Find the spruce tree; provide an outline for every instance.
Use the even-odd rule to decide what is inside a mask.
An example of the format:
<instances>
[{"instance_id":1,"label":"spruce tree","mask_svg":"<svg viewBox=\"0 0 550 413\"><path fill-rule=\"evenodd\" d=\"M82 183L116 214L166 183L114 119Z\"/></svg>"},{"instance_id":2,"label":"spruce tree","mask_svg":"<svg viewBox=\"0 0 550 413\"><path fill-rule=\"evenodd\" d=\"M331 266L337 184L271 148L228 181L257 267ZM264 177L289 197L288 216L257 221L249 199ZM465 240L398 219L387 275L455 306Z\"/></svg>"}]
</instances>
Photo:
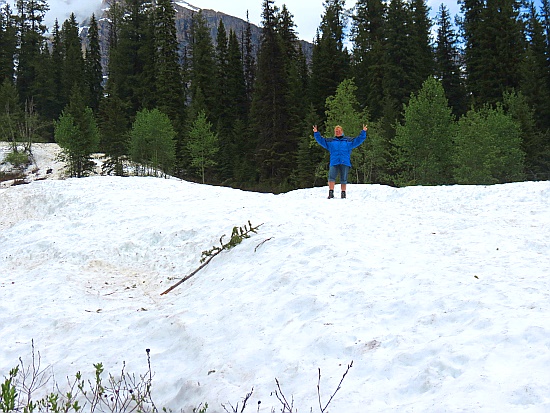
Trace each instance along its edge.
<instances>
[{"instance_id":1,"label":"spruce tree","mask_svg":"<svg viewBox=\"0 0 550 413\"><path fill-rule=\"evenodd\" d=\"M353 58L352 71L357 87L357 97L361 107L368 107L372 119L380 119L383 112L383 81L385 70L385 28L386 8L385 3L380 0L358 0L356 7L356 12L353 18L352 32L353 44Z\"/></svg>"},{"instance_id":2,"label":"spruce tree","mask_svg":"<svg viewBox=\"0 0 550 413\"><path fill-rule=\"evenodd\" d=\"M244 63L242 59L241 46L238 40L237 35L232 29L230 32L228 46L228 72L227 76L229 101L232 102L232 111L233 121L239 120L244 121L247 119L249 106L247 100L247 93L244 67Z\"/></svg>"},{"instance_id":3,"label":"spruce tree","mask_svg":"<svg viewBox=\"0 0 550 413\"><path fill-rule=\"evenodd\" d=\"M535 112L537 111L529 104L527 99L522 92L516 93L509 93L505 92L503 98L503 107L507 115L511 116L520 126L521 132L521 149L525 156L525 171L528 178L536 180L544 176L550 166L550 148L547 139L547 131L542 131L536 127Z\"/></svg>"},{"instance_id":4,"label":"spruce tree","mask_svg":"<svg viewBox=\"0 0 550 413\"><path fill-rule=\"evenodd\" d=\"M288 82L288 88L286 98L286 106L288 114L287 140L296 142L305 130L305 118L309 105L309 101L304 94L308 84L307 67L305 56L295 30L295 26L292 15L284 4L278 16L278 24L277 31L280 38ZM296 147L291 150L295 151Z\"/></svg>"},{"instance_id":5,"label":"spruce tree","mask_svg":"<svg viewBox=\"0 0 550 413\"><path fill-rule=\"evenodd\" d=\"M243 58L244 72L245 83L247 102L247 113L250 109L250 106L252 102L253 94L253 88L255 81L256 67L256 63L254 47L252 42L252 38L251 25L248 19L248 11L247 13L247 23L243 43L243 49L244 60Z\"/></svg>"},{"instance_id":6,"label":"spruce tree","mask_svg":"<svg viewBox=\"0 0 550 413\"><path fill-rule=\"evenodd\" d=\"M549 65L547 55L547 47L543 27L534 3L530 3L529 7L529 11L526 22L526 35L529 40L527 45L525 59L522 64L521 90L527 101L534 110L534 115L537 128L542 131L550 129L550 81Z\"/></svg>"},{"instance_id":7,"label":"spruce tree","mask_svg":"<svg viewBox=\"0 0 550 413\"><path fill-rule=\"evenodd\" d=\"M10 143L13 152L17 152L18 148L17 144L20 139L19 126L23 119L24 115L19 101L19 97L13 81L8 78L5 78L0 86L0 141L5 141Z\"/></svg>"},{"instance_id":8,"label":"spruce tree","mask_svg":"<svg viewBox=\"0 0 550 413\"><path fill-rule=\"evenodd\" d=\"M7 79L13 82L15 73L15 57L17 45L17 32L16 19L8 3L0 7L0 83Z\"/></svg>"},{"instance_id":9,"label":"spruce tree","mask_svg":"<svg viewBox=\"0 0 550 413\"><path fill-rule=\"evenodd\" d=\"M37 68L42 65L42 56L41 52L45 39L46 26L44 24L44 17L49 8L46 0L16 0L17 18L17 25L19 42L19 46L17 50L17 67L16 74L18 94L22 102L30 100L36 92Z\"/></svg>"},{"instance_id":10,"label":"spruce tree","mask_svg":"<svg viewBox=\"0 0 550 413\"><path fill-rule=\"evenodd\" d=\"M64 96L63 87L63 75L64 57L63 46L61 36L61 31L58 20L56 19L53 27L52 38L52 42L51 63L48 69L50 70L49 75L52 80L54 89L53 90L51 113L44 112L44 116L49 119L57 119L68 102L68 99Z\"/></svg>"},{"instance_id":11,"label":"spruce tree","mask_svg":"<svg viewBox=\"0 0 550 413\"><path fill-rule=\"evenodd\" d=\"M262 16L262 36L258 59L258 67L250 118L252 135L256 138L257 145L256 152L256 164L260 174L260 178L267 185L271 187L279 187L288 183L293 166L293 155L297 142L287 138L289 123L289 115L287 101L289 86L284 52L277 28L278 21L277 16L278 9L273 5L273 0L264 0Z\"/></svg>"},{"instance_id":12,"label":"spruce tree","mask_svg":"<svg viewBox=\"0 0 550 413\"><path fill-rule=\"evenodd\" d=\"M462 0L460 4L461 6L461 12L463 16L460 22L461 26L461 30L464 46L464 62L466 67L467 91L472 97L473 101L480 99L476 98L481 95L481 82L483 74L483 57L484 51L482 39L483 35L483 26L484 4L484 0Z\"/></svg>"},{"instance_id":13,"label":"spruce tree","mask_svg":"<svg viewBox=\"0 0 550 413\"><path fill-rule=\"evenodd\" d=\"M128 109L123 101L116 92L116 86L110 85L115 90L109 89L112 93L108 93L106 97L101 100L98 116L98 124L100 131L100 151L105 154L105 159L103 163L103 173L121 176L125 175L125 162L129 154L129 135L128 137L129 125L127 115Z\"/></svg>"},{"instance_id":14,"label":"spruce tree","mask_svg":"<svg viewBox=\"0 0 550 413\"><path fill-rule=\"evenodd\" d=\"M411 92L417 93L429 77L433 76L435 67L431 35L432 27L432 23L429 14L429 8L424 0L412 0L409 6L412 20L412 42L410 52L413 56L415 64L411 79Z\"/></svg>"},{"instance_id":15,"label":"spruce tree","mask_svg":"<svg viewBox=\"0 0 550 413\"><path fill-rule=\"evenodd\" d=\"M170 0L158 0L155 7L154 15L155 73L156 106L159 110L168 115L174 126L176 133L176 147L178 159L182 156L185 115L185 91L183 81L183 73L181 68L175 21L175 11L174 6Z\"/></svg>"},{"instance_id":16,"label":"spruce tree","mask_svg":"<svg viewBox=\"0 0 550 413\"><path fill-rule=\"evenodd\" d=\"M522 33L522 23L519 17L519 11L520 5L518 0L493 0L486 3L470 0L465 0L462 6L465 16L463 23L463 29L466 42L465 54L468 84L469 90L473 95L477 106L487 103L494 104L502 100L502 94L506 91L517 90L520 85L521 73L521 63L524 59L525 40Z\"/></svg>"},{"instance_id":17,"label":"spruce tree","mask_svg":"<svg viewBox=\"0 0 550 413\"><path fill-rule=\"evenodd\" d=\"M452 156L453 150L452 139L455 134L456 124L444 92L442 82L430 76L424 83L422 88L418 93L413 95L405 109L403 123L397 125L396 134L393 143L397 150L396 164L399 172L394 178L394 183L398 185L437 185L453 183Z\"/></svg>"},{"instance_id":18,"label":"spruce tree","mask_svg":"<svg viewBox=\"0 0 550 413\"><path fill-rule=\"evenodd\" d=\"M99 39L99 29L95 14L92 14L87 35L88 42L85 57L85 77L90 106L94 112L94 113L98 111L103 92L103 73L101 59L101 55Z\"/></svg>"},{"instance_id":19,"label":"spruce tree","mask_svg":"<svg viewBox=\"0 0 550 413\"><path fill-rule=\"evenodd\" d=\"M387 58L383 83L384 93L383 111L386 126L390 138L392 133L391 128L395 121L401 119L403 106L407 104L410 94L416 92L417 82L415 54L410 52L416 47L413 29L413 22L411 10L403 0L391 0L389 5L386 29L386 54Z\"/></svg>"},{"instance_id":20,"label":"spruce tree","mask_svg":"<svg viewBox=\"0 0 550 413\"><path fill-rule=\"evenodd\" d=\"M347 18L344 12L345 0L325 0L324 3L325 10L314 44L312 55L310 86L310 98L320 119L324 119L326 97L334 95L338 86L343 80L349 76L350 70L350 59L347 48L345 46L345 28L347 25Z\"/></svg>"},{"instance_id":21,"label":"spruce tree","mask_svg":"<svg viewBox=\"0 0 550 413\"><path fill-rule=\"evenodd\" d=\"M216 97L217 95L215 55L210 32L206 24L205 18L200 11L193 15L191 35L191 63L190 67L191 95L191 100L195 99L198 90L200 89L205 101L206 114L209 119L213 116L216 108Z\"/></svg>"},{"instance_id":22,"label":"spruce tree","mask_svg":"<svg viewBox=\"0 0 550 413\"><path fill-rule=\"evenodd\" d=\"M132 117L143 107L152 105L156 95L154 77L154 48L152 34L151 2L146 0L126 0L121 6L115 1L116 7L110 14L116 18L111 24L114 31L110 46L109 77L116 86L116 90L120 97L126 104L129 109L128 117Z\"/></svg>"},{"instance_id":23,"label":"spruce tree","mask_svg":"<svg viewBox=\"0 0 550 413\"><path fill-rule=\"evenodd\" d=\"M61 31L61 40L63 51L62 79L63 85L62 94L67 103L76 86L80 91L81 95L83 95L86 106L89 106L89 96L85 87L84 76L85 72L84 59L82 52L82 48L81 39L79 35L79 26L76 20L74 13L71 13L70 17L63 23Z\"/></svg>"},{"instance_id":24,"label":"spruce tree","mask_svg":"<svg viewBox=\"0 0 550 413\"><path fill-rule=\"evenodd\" d=\"M80 88L75 86L72 92L69 103L62 113L58 121L55 125L55 140L62 149L62 159L65 161L68 174L72 177L83 177L89 175L93 170L95 165L91 157L93 153L97 151L100 139L99 131L91 108L85 105Z\"/></svg>"},{"instance_id":25,"label":"spruce tree","mask_svg":"<svg viewBox=\"0 0 550 413\"><path fill-rule=\"evenodd\" d=\"M216 155L220 148L218 145L218 135L212 131L213 125L208 121L204 110L201 110L192 125L189 134L188 147L191 158L191 167L195 168L199 173L202 183L206 183L206 174L212 167L216 165Z\"/></svg>"},{"instance_id":26,"label":"spruce tree","mask_svg":"<svg viewBox=\"0 0 550 413\"><path fill-rule=\"evenodd\" d=\"M229 83L228 38L224 23L222 19L220 19L217 30L215 53L216 67L216 83L217 87L215 91L216 100L216 106L211 117L215 126L219 139L219 144L220 150L217 154L217 158L215 162L218 167L219 178L223 181L231 178L232 170L231 134L233 127L233 118L232 114L235 109L229 93ZM195 124L200 118L200 113L199 117L195 120Z\"/></svg>"},{"instance_id":27,"label":"spruce tree","mask_svg":"<svg viewBox=\"0 0 550 413\"><path fill-rule=\"evenodd\" d=\"M455 116L460 116L466 113L467 109L467 102L466 91L464 82L460 67L461 59L457 36L452 26L448 9L444 4L441 4L437 17L437 35L435 51L435 62L436 66L435 73L438 79L440 79L447 98Z\"/></svg>"},{"instance_id":28,"label":"spruce tree","mask_svg":"<svg viewBox=\"0 0 550 413\"><path fill-rule=\"evenodd\" d=\"M236 165L245 159L243 152L247 146L248 137L246 133L245 123L248 119L246 90L242 58L239 44L236 33L232 30L230 30L227 52L227 71L225 79L227 85L224 99L226 99L229 108L224 111L224 125L219 125L218 132L220 148L218 163L220 175L220 179L225 180L229 179L233 180Z\"/></svg>"}]
</instances>

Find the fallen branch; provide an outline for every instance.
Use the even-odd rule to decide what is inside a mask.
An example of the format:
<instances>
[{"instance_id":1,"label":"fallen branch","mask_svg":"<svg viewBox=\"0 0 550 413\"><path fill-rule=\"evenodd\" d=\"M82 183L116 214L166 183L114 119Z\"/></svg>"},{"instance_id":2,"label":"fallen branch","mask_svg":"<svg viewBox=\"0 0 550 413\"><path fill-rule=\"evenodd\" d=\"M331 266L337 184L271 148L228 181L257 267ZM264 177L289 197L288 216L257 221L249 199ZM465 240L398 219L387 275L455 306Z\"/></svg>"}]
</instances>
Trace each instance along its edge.
<instances>
[{"instance_id":1,"label":"fallen branch","mask_svg":"<svg viewBox=\"0 0 550 413\"><path fill-rule=\"evenodd\" d=\"M248 221L248 226L240 227L234 227L232 233L230 240L224 244L223 242L224 234L220 239L221 247L214 246L209 250L202 252L201 259L201 265L196 269L160 294L164 295L171 291L193 276L208 264L212 259L223 251L230 249L241 243L243 239L250 238L250 233L256 233L261 224L255 227Z\"/></svg>"}]
</instances>

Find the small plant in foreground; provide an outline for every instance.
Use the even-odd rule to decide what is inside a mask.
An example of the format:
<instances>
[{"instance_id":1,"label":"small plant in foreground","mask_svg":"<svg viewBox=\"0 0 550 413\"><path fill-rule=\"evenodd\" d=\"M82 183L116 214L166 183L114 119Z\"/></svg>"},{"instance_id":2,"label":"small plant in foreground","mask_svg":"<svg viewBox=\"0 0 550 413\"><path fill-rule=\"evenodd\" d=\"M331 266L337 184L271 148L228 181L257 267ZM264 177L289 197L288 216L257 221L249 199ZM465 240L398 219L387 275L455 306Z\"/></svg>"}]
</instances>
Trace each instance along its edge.
<instances>
[{"instance_id":1,"label":"small plant in foreground","mask_svg":"<svg viewBox=\"0 0 550 413\"><path fill-rule=\"evenodd\" d=\"M151 373L150 350L146 349L148 361L148 371L144 374L138 376L125 372L125 362L119 377L109 374L107 380L104 380L104 368L102 363L94 364L95 373L93 379L85 380L80 372L76 373L74 381L67 378L68 391L62 391L57 383L52 384L54 391L48 393L41 390L53 376L50 370L40 368L40 353L36 354L32 345L32 362L27 368L20 357L20 365L10 370L9 374L0 385L0 413L20 412L25 413L78 413L85 409L91 413L138 413L158 413L158 409L153 401L151 392L153 374ZM206 413L205 410L198 413Z\"/></svg>"}]
</instances>

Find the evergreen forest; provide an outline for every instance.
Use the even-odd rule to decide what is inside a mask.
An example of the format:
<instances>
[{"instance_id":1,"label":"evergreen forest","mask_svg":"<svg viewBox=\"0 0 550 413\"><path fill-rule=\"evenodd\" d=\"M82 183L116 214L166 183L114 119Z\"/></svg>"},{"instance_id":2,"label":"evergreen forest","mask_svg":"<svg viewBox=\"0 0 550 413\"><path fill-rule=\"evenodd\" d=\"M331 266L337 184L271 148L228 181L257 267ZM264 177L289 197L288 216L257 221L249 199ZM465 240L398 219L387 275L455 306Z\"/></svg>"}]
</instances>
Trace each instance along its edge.
<instances>
[{"instance_id":1,"label":"evergreen forest","mask_svg":"<svg viewBox=\"0 0 550 413\"><path fill-rule=\"evenodd\" d=\"M110 0L105 16L90 16L84 36L74 14L65 21L46 28L44 17L49 8L47 0L16 0L14 7L4 4L0 10L0 140L11 142L14 156L30 150L32 142L58 142L70 177L88 176L93 170L92 154L104 154L103 173L123 176L131 174L164 176L171 175L187 180L258 191L282 192L298 188L326 185L328 153L313 140L312 126L316 124L324 137L331 137L336 125L341 125L346 136L358 136L363 124L368 124L368 140L353 152L350 182L400 186L415 185L486 184L550 179L550 0L535 4L527 0L459 0L460 14L453 17L443 3L433 15L424 0L357 0L353 9L345 9L345 0L323 0L324 11L309 54L302 49L291 10L270 0L262 0L261 41L253 44L250 23L238 34L220 21L213 37L201 11L193 13L189 44L183 48L177 39L175 7L171 0ZM100 22L108 25L108 41L100 40Z\"/></svg>"}]
</instances>

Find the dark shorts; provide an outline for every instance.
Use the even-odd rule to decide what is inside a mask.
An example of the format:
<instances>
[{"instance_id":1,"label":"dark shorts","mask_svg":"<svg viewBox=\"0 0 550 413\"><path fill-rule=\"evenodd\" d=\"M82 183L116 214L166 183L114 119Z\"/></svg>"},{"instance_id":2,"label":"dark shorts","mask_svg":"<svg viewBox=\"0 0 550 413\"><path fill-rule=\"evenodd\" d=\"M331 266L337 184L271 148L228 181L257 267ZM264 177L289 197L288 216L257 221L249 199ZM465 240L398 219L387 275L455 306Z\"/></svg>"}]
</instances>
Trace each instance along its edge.
<instances>
[{"instance_id":1,"label":"dark shorts","mask_svg":"<svg viewBox=\"0 0 550 413\"><path fill-rule=\"evenodd\" d=\"M328 181L331 182L335 182L338 175L340 176L340 183L343 184L347 184L347 178L350 167L346 165L340 164L338 165L330 166L328 176Z\"/></svg>"}]
</instances>

